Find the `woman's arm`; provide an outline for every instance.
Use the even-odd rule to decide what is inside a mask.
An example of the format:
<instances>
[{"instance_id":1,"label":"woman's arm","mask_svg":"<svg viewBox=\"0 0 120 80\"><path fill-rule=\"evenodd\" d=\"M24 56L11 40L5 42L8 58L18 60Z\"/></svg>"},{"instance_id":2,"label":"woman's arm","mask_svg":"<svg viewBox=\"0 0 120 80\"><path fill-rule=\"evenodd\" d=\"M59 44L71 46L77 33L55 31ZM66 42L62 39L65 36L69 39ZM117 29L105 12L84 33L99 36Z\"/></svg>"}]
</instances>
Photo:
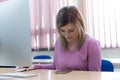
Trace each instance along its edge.
<instances>
[{"instance_id":1,"label":"woman's arm","mask_svg":"<svg viewBox=\"0 0 120 80\"><path fill-rule=\"evenodd\" d=\"M93 38L89 43L88 48L88 70L91 71L101 71L101 47L99 41L98 41Z\"/></svg>"}]
</instances>

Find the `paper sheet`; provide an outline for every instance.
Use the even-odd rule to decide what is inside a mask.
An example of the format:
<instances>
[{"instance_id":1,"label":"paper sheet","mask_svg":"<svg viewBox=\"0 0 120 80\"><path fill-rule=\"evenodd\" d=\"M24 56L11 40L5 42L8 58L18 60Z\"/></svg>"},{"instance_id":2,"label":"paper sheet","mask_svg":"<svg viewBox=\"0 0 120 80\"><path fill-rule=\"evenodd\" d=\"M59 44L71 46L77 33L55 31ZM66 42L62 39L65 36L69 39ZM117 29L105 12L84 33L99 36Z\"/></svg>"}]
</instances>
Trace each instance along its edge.
<instances>
[{"instance_id":1,"label":"paper sheet","mask_svg":"<svg viewBox=\"0 0 120 80\"><path fill-rule=\"evenodd\" d=\"M6 80L14 78L12 77L4 76L0 76L0 80Z\"/></svg>"}]
</instances>

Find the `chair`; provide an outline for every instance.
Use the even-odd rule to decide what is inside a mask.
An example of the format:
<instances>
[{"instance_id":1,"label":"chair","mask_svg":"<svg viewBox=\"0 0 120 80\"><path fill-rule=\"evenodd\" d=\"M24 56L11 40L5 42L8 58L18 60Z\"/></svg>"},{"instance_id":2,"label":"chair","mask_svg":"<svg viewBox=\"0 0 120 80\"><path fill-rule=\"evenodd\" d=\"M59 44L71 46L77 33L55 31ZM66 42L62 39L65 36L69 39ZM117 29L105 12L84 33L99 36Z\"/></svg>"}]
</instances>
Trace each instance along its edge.
<instances>
[{"instance_id":1,"label":"chair","mask_svg":"<svg viewBox=\"0 0 120 80\"><path fill-rule=\"evenodd\" d=\"M50 59L52 58L48 55L36 55L38 56L34 56L33 59Z\"/></svg>"},{"instance_id":2,"label":"chair","mask_svg":"<svg viewBox=\"0 0 120 80\"><path fill-rule=\"evenodd\" d=\"M102 59L101 62L102 60L101 65L101 71L114 72L114 67L112 63L108 60Z\"/></svg>"}]
</instances>

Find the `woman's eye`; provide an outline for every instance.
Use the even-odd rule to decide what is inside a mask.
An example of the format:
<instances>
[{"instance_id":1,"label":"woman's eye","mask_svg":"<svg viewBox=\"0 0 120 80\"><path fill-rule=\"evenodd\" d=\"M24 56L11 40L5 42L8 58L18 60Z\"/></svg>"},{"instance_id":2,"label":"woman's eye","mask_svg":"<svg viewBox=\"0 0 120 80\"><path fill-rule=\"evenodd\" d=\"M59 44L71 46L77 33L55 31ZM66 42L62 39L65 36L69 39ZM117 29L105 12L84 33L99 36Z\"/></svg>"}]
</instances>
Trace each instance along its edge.
<instances>
[{"instance_id":1,"label":"woman's eye","mask_svg":"<svg viewBox=\"0 0 120 80\"><path fill-rule=\"evenodd\" d=\"M74 32L74 30L70 30L69 32Z\"/></svg>"},{"instance_id":2,"label":"woman's eye","mask_svg":"<svg viewBox=\"0 0 120 80\"><path fill-rule=\"evenodd\" d=\"M61 30L61 32L66 32L63 30Z\"/></svg>"}]
</instances>

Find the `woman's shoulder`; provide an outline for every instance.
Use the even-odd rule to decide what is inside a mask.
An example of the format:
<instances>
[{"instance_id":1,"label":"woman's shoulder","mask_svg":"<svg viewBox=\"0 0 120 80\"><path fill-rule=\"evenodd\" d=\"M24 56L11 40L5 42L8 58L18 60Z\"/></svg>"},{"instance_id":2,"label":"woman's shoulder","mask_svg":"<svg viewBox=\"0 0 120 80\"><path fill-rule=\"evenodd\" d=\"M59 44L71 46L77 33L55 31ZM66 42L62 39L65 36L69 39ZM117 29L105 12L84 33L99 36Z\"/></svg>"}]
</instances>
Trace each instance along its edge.
<instances>
[{"instance_id":1,"label":"woman's shoulder","mask_svg":"<svg viewBox=\"0 0 120 80\"><path fill-rule=\"evenodd\" d=\"M60 40L59 36L56 40L55 44L61 43L60 42Z\"/></svg>"},{"instance_id":2,"label":"woman's shoulder","mask_svg":"<svg viewBox=\"0 0 120 80\"><path fill-rule=\"evenodd\" d=\"M95 37L88 35L87 34L86 41L86 42L91 43L99 43L99 39L98 41Z\"/></svg>"},{"instance_id":3,"label":"woman's shoulder","mask_svg":"<svg viewBox=\"0 0 120 80\"><path fill-rule=\"evenodd\" d=\"M87 35L86 39L90 41L98 41L95 37L88 35Z\"/></svg>"},{"instance_id":4,"label":"woman's shoulder","mask_svg":"<svg viewBox=\"0 0 120 80\"><path fill-rule=\"evenodd\" d=\"M61 42L59 36L56 40L55 45L55 47L58 46L62 45L61 44Z\"/></svg>"}]
</instances>

